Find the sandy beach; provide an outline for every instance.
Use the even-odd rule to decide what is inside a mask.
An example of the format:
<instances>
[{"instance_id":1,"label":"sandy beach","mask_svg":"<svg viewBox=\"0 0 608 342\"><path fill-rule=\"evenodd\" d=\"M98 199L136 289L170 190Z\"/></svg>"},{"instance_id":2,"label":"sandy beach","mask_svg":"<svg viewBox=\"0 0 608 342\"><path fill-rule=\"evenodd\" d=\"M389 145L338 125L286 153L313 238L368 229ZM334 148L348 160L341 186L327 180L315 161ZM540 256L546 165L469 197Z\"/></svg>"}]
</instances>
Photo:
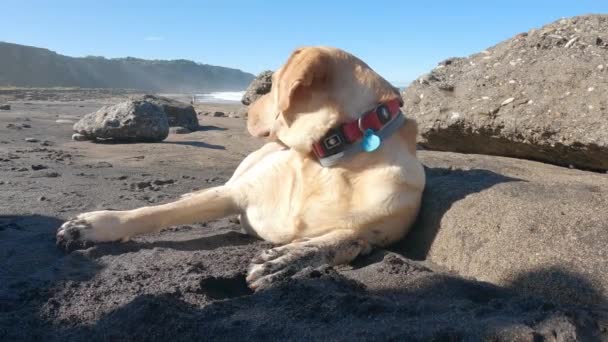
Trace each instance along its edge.
<instances>
[{"instance_id":1,"label":"sandy beach","mask_svg":"<svg viewBox=\"0 0 608 342\"><path fill-rule=\"evenodd\" d=\"M244 113L241 104L196 104L201 130L189 134L171 135L162 143L104 144L71 141L72 126L81 116L123 99L127 94L87 95L77 92L44 100L20 99L12 95L3 95L13 109L0 113L0 294L0 340L43 340L48 341L91 340L223 340L246 339L261 340L290 338L343 340L347 339L430 340L452 341L464 338L505 340L528 339L559 329L594 338L607 331L606 312L582 306L552 304L541 298L521 295L517 288L501 287L464 278L427 263L408 259L389 250L378 250L348 266L310 270L274 288L253 294L244 281L250 259L269 244L243 234L235 218L171 228L159 233L140 236L127 243L102 244L67 254L55 248L55 231L63 221L82 212L103 209L127 209L170 201L184 193L224 183L242 158L263 143L246 134L244 117L203 115L212 112ZM428 169L431 181L447 174L440 168ZM426 161L441 157L441 152L425 152Z\"/></svg>"}]
</instances>

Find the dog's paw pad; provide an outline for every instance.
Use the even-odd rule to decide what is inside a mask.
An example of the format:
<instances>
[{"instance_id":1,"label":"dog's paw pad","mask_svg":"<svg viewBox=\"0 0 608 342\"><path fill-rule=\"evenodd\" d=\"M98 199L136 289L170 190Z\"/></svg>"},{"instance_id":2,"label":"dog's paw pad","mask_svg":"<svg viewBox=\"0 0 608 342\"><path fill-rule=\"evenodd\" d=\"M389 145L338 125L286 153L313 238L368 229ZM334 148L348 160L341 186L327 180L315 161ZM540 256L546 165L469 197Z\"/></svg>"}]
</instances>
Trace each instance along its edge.
<instances>
[{"instance_id":1,"label":"dog's paw pad","mask_svg":"<svg viewBox=\"0 0 608 342\"><path fill-rule=\"evenodd\" d=\"M68 253L78 249L82 249L90 247L94 244L93 243L83 238L83 232L92 229L91 224L85 220L76 218L65 222L58 230L56 234L56 244L58 248Z\"/></svg>"}]
</instances>

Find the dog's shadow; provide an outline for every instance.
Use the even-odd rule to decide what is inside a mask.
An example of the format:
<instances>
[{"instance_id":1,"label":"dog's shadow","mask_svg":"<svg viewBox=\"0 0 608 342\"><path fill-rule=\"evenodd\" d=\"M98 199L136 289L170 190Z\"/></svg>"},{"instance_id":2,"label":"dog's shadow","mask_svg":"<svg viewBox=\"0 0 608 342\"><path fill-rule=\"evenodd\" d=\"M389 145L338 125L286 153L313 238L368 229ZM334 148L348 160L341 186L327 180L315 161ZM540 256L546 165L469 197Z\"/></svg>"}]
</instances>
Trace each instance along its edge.
<instances>
[{"instance_id":1,"label":"dog's shadow","mask_svg":"<svg viewBox=\"0 0 608 342\"><path fill-rule=\"evenodd\" d=\"M453 204L471 194L477 193L490 188L498 184L525 180L509 177L484 169L474 169L468 170L441 168L430 168L425 166L426 179L426 185L423 195L420 212L415 223L406 237L392 246L390 250L394 251L414 260L425 260L430 249L440 229L442 217L451 208Z\"/></svg>"},{"instance_id":2,"label":"dog's shadow","mask_svg":"<svg viewBox=\"0 0 608 342\"><path fill-rule=\"evenodd\" d=\"M181 251L209 251L230 246L242 246L254 243L259 240L246 234L235 231L227 231L229 232L220 233L213 235L209 235L187 240L175 240L129 241L121 243L100 243L87 250L86 254L90 257L96 259L104 256L113 255L118 255L135 252L148 249L161 248L171 249Z\"/></svg>"}]
</instances>

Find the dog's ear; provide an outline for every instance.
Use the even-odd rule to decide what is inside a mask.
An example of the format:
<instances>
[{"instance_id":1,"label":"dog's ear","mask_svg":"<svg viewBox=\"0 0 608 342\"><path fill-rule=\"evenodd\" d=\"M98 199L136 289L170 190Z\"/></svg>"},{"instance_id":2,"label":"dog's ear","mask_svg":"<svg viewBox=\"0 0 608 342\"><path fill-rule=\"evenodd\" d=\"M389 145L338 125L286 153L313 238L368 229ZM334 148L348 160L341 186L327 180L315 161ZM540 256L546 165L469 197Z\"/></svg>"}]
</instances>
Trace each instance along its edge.
<instances>
[{"instance_id":1,"label":"dog's ear","mask_svg":"<svg viewBox=\"0 0 608 342\"><path fill-rule=\"evenodd\" d=\"M400 108L401 107L403 107L404 103L401 93L400 89L397 87L394 86L392 87L399 101Z\"/></svg>"},{"instance_id":2,"label":"dog's ear","mask_svg":"<svg viewBox=\"0 0 608 342\"><path fill-rule=\"evenodd\" d=\"M314 49L299 49L294 51L283 68L278 80L278 107L281 112L286 113L298 100L305 100L311 93L312 87L321 86L326 83L329 72L329 57L322 51Z\"/></svg>"}]
</instances>

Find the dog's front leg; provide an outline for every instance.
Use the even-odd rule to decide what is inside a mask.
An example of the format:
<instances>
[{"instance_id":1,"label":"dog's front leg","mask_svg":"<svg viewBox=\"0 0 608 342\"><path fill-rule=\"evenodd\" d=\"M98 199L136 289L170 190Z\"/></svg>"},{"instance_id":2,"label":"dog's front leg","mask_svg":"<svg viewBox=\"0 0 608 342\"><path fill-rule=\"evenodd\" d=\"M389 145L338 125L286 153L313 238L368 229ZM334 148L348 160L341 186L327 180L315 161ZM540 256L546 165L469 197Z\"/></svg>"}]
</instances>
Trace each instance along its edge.
<instances>
[{"instance_id":1,"label":"dog's front leg","mask_svg":"<svg viewBox=\"0 0 608 342\"><path fill-rule=\"evenodd\" d=\"M97 211L82 214L64 223L59 229L56 236L58 246L69 251L92 243L125 240L136 235L157 231L173 225L195 223L223 217L240 212L239 207L233 195L232 189L227 186L220 186L201 191L191 196L171 203L123 211Z\"/></svg>"},{"instance_id":2,"label":"dog's front leg","mask_svg":"<svg viewBox=\"0 0 608 342\"><path fill-rule=\"evenodd\" d=\"M358 255L368 253L372 247L364 240L360 239L353 231L344 229L332 231L324 235L312 238L297 240L285 245L264 251L252 261L248 272L247 281L252 289L258 289L267 287L271 284L289 277L308 267L318 267L324 265L335 265L347 263L355 259Z\"/></svg>"}]
</instances>

